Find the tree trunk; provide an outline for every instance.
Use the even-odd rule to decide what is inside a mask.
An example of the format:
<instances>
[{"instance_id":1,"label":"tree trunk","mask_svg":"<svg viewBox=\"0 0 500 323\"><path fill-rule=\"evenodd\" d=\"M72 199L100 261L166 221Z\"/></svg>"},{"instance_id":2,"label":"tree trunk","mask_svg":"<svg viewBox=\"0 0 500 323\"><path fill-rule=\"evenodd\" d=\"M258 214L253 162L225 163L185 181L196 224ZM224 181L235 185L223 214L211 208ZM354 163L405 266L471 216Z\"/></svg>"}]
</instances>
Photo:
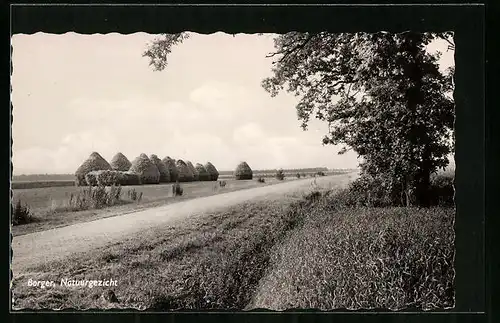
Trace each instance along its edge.
<instances>
[{"instance_id":1,"label":"tree trunk","mask_svg":"<svg viewBox=\"0 0 500 323\"><path fill-rule=\"evenodd\" d=\"M416 194L418 200L417 201L419 205L425 207L429 207L431 198L430 193L430 174L431 176L430 168L426 165L424 165L420 171ZM428 163L423 163L426 164Z\"/></svg>"}]
</instances>

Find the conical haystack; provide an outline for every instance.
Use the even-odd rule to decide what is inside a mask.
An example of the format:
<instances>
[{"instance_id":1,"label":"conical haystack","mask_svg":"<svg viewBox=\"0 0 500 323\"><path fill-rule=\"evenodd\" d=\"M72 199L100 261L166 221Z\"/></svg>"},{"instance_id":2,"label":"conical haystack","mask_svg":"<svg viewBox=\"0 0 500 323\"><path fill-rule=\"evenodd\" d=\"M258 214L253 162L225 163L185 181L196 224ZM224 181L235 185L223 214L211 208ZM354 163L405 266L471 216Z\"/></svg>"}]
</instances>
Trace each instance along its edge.
<instances>
[{"instance_id":1,"label":"conical haystack","mask_svg":"<svg viewBox=\"0 0 500 323\"><path fill-rule=\"evenodd\" d=\"M194 177L192 172L188 165L183 161L181 160L177 160L176 162L176 166L178 170L178 181L181 182L190 182L194 180Z\"/></svg>"},{"instance_id":2,"label":"conical haystack","mask_svg":"<svg viewBox=\"0 0 500 323\"><path fill-rule=\"evenodd\" d=\"M170 182L170 174L168 169L164 162L158 158L158 156L154 154L150 155L150 160L155 164L159 171L160 175L159 183L166 183Z\"/></svg>"},{"instance_id":3,"label":"conical haystack","mask_svg":"<svg viewBox=\"0 0 500 323\"><path fill-rule=\"evenodd\" d=\"M194 166L190 161L187 161L186 164L189 168L193 174L193 180L195 181L199 181L199 176L198 172Z\"/></svg>"},{"instance_id":4,"label":"conical haystack","mask_svg":"<svg viewBox=\"0 0 500 323\"><path fill-rule=\"evenodd\" d=\"M118 152L112 159L110 163L111 166L113 170L122 171L124 172L129 170L131 166L131 162L129 161L127 157L120 152Z\"/></svg>"},{"instance_id":5,"label":"conical haystack","mask_svg":"<svg viewBox=\"0 0 500 323\"><path fill-rule=\"evenodd\" d=\"M171 182L176 182L178 178L178 171L175 160L170 158L169 155L162 160L163 162L166 166L169 172Z\"/></svg>"},{"instance_id":6,"label":"conical haystack","mask_svg":"<svg viewBox=\"0 0 500 323\"><path fill-rule=\"evenodd\" d=\"M142 184L158 184L160 179L160 173L156 165L150 160L146 154L143 153L135 159L132 163L132 167L128 171L139 175Z\"/></svg>"},{"instance_id":7,"label":"conical haystack","mask_svg":"<svg viewBox=\"0 0 500 323\"><path fill-rule=\"evenodd\" d=\"M75 173L76 179L76 184L79 186L85 186L87 185L85 177L86 174L92 171L103 170L110 170L112 169L110 165L101 155L96 152L92 152L88 159L84 161L84 163L77 169Z\"/></svg>"},{"instance_id":8,"label":"conical haystack","mask_svg":"<svg viewBox=\"0 0 500 323\"><path fill-rule=\"evenodd\" d=\"M209 181L211 180L211 176L210 174L202 164L198 163L197 163L195 167L196 171L197 170L200 182L201 181Z\"/></svg>"},{"instance_id":9,"label":"conical haystack","mask_svg":"<svg viewBox=\"0 0 500 323\"><path fill-rule=\"evenodd\" d=\"M236 180L249 180L253 178L253 174L252 170L246 162L241 162L237 167L234 173Z\"/></svg>"},{"instance_id":10,"label":"conical haystack","mask_svg":"<svg viewBox=\"0 0 500 323\"><path fill-rule=\"evenodd\" d=\"M219 177L219 173L217 169L215 167L211 162L207 162L205 165L205 168L210 175L210 180L213 181L217 181L218 177Z\"/></svg>"}]
</instances>

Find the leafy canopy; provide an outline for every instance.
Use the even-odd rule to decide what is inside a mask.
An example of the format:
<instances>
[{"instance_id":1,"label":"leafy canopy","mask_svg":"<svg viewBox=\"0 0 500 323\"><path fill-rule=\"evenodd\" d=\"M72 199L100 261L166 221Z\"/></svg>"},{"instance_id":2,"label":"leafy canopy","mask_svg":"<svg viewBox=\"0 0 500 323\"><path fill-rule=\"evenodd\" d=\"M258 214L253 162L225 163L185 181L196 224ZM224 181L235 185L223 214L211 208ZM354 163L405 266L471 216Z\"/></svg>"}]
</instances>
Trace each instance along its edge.
<instances>
[{"instance_id":1,"label":"leafy canopy","mask_svg":"<svg viewBox=\"0 0 500 323\"><path fill-rule=\"evenodd\" d=\"M454 103L450 94L453 88L453 69L441 73L439 66L440 53L429 53L425 48L435 39L445 39L450 44L449 49L454 49L451 33L418 33L410 32L398 34L382 33L318 33L290 32L277 36L274 40L275 51L267 56L274 59L271 77L262 80L262 87L273 96L285 91L292 93L301 99L295 109L305 131L312 116L329 124L329 129L323 140L323 144L344 144L341 154L352 148L363 160L362 165L363 176L384 177L390 190L398 187L407 192L415 188L422 193L428 188L430 174L440 168L447 167L448 157L453 148ZM172 35L164 35L151 44L145 53L156 70L163 70L166 65L166 58L172 46L181 42L187 37L186 33Z\"/></svg>"}]
</instances>

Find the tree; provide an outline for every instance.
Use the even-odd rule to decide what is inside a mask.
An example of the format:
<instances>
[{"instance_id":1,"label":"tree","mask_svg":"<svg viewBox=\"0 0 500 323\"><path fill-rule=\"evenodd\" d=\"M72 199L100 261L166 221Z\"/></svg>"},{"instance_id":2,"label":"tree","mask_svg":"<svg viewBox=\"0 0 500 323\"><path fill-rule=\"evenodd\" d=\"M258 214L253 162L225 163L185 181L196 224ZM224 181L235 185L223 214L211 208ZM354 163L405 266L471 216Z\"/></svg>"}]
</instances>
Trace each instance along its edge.
<instances>
[{"instance_id":1,"label":"tree","mask_svg":"<svg viewBox=\"0 0 500 323\"><path fill-rule=\"evenodd\" d=\"M433 54L426 52L426 46L437 38L447 39L452 50L451 33L418 33L410 32L398 34L382 33L311 33L291 32L276 37L274 41L275 51L267 56L274 59L271 77L264 79L261 86L274 97L283 90L294 94L301 99L296 107L298 119L302 122L302 127L305 131L312 116L328 123L330 129L323 139L323 144L345 145L340 154L352 149L363 159L361 166L363 177L377 179L386 187L394 202L409 205L413 201L420 205L427 205L429 200L428 192L431 174L448 163L448 156L453 147L454 102L448 94L452 91L453 70L442 73L439 69L438 60L441 53ZM161 55L152 56L148 54L169 52L171 45L183 40L181 35L165 39L170 46L164 46L165 42L158 41L149 48L164 47L163 51L159 49L144 53L154 62L166 62ZM156 70L162 70L166 65L154 63Z\"/></svg>"},{"instance_id":2,"label":"tree","mask_svg":"<svg viewBox=\"0 0 500 323\"><path fill-rule=\"evenodd\" d=\"M276 51L270 57L279 56L273 67L273 76L264 80L261 85L273 96L285 89L301 98L296 110L305 130L312 115L329 124L329 132L323 139L324 144L345 144L340 154L352 149L363 158L362 175L382 179L392 193L399 191L406 193L404 204L410 204L413 195L417 204L427 205L429 200L428 192L431 173L448 164L448 156L453 146L452 140L454 116L454 102L447 94L452 90L452 70L444 74L440 72L438 62L439 54L429 54L425 46L438 37L448 39L449 34L409 33L399 34L380 33L372 34L290 33L278 36L275 41Z\"/></svg>"}]
</instances>

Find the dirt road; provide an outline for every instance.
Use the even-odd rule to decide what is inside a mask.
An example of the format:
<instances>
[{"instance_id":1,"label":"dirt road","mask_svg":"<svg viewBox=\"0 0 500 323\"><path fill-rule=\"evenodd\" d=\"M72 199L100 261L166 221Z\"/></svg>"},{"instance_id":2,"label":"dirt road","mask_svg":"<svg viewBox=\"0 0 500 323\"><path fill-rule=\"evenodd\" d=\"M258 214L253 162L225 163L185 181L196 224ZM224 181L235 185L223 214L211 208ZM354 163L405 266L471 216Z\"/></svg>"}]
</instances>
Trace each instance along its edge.
<instances>
[{"instance_id":1,"label":"dirt road","mask_svg":"<svg viewBox=\"0 0 500 323\"><path fill-rule=\"evenodd\" d=\"M14 237L12 243L12 268L14 275L22 272L29 267L65 257L77 252L83 252L112 243L117 242L132 234L138 234L152 228L177 223L181 220L251 200L266 198L277 198L286 194L305 192L314 189L313 179L309 178L267 186L248 189L200 198L113 217L63 227ZM324 188L343 187L354 178L357 174L345 174L315 178L316 186Z\"/></svg>"}]
</instances>

